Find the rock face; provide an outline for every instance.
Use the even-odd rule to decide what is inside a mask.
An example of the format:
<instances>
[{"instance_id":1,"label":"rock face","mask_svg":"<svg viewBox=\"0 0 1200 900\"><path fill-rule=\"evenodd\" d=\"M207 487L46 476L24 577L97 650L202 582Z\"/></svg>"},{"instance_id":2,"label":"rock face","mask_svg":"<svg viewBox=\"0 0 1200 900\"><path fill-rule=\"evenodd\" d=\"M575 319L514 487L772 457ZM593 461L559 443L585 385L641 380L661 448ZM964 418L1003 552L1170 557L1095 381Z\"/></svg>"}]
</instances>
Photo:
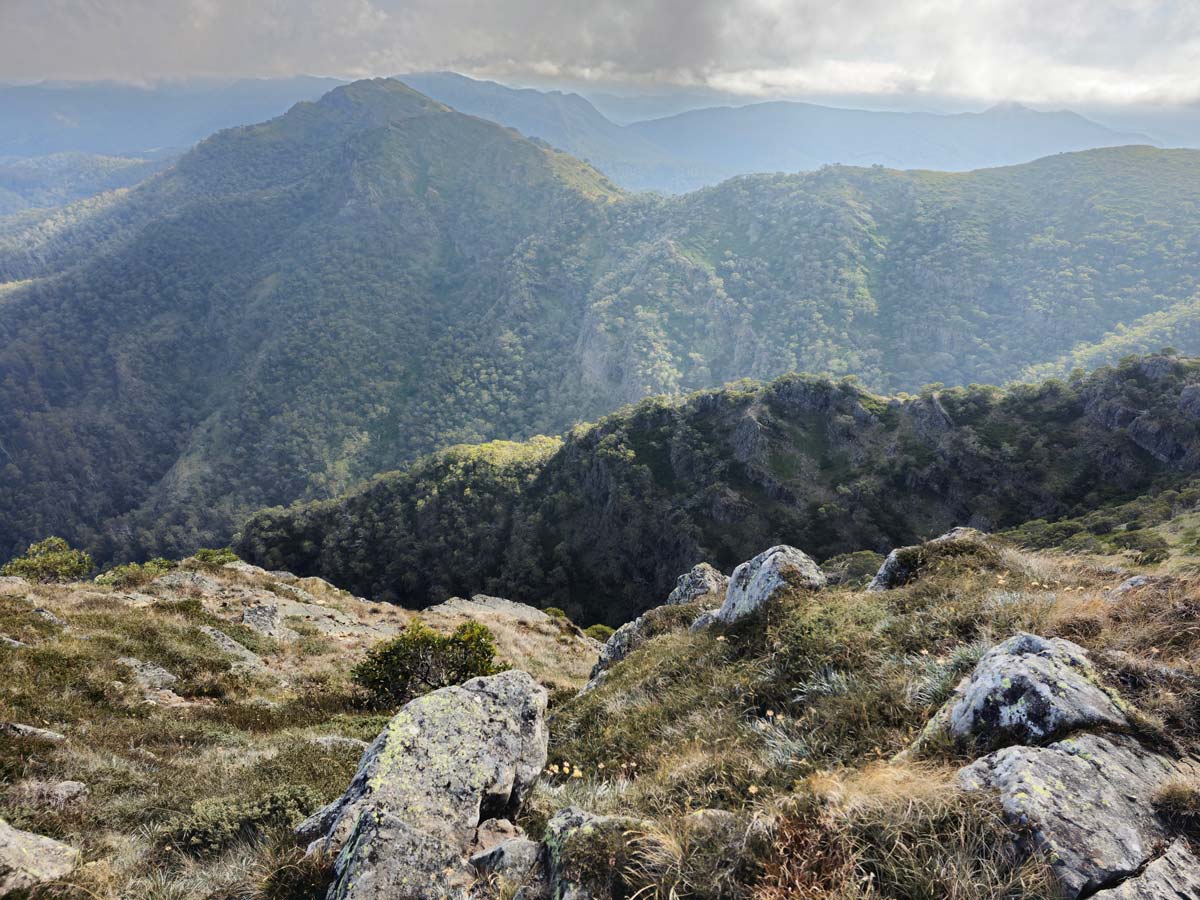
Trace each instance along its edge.
<instances>
[{"instance_id":1,"label":"rock face","mask_svg":"<svg viewBox=\"0 0 1200 900\"><path fill-rule=\"evenodd\" d=\"M1198 767L1151 752L1130 737L1084 734L1041 747L1007 747L979 760L959 772L960 782L969 789L996 789L1008 817L1026 826L1038 848L1044 852L1068 897L1086 896L1136 874L1149 862L1156 859L1170 837L1153 810L1150 799L1161 785L1176 778L1196 776ZM1200 867L1177 853L1171 865L1186 865L1189 878L1197 879ZM1127 893L1132 897L1153 896L1140 893Z\"/></svg>"},{"instance_id":2,"label":"rock face","mask_svg":"<svg viewBox=\"0 0 1200 900\"><path fill-rule=\"evenodd\" d=\"M695 603L702 603L708 600L712 601L708 606L723 598L728 588L729 578L707 563L700 563L679 577L674 588L665 601L667 605L681 605Z\"/></svg>"},{"instance_id":3,"label":"rock face","mask_svg":"<svg viewBox=\"0 0 1200 900\"><path fill-rule=\"evenodd\" d=\"M1117 699L1101 686L1083 648L1064 639L1046 639L1022 632L990 649L980 660L972 673L962 680L947 703L922 733L921 743L933 740L939 734L947 734L957 745L985 751L1013 744L1038 745L1078 730L1100 728L1121 729L1130 724Z\"/></svg>"},{"instance_id":4,"label":"rock face","mask_svg":"<svg viewBox=\"0 0 1200 900\"><path fill-rule=\"evenodd\" d=\"M545 721L547 693L524 672L510 671L430 693L405 705L366 752L346 793L299 828L301 836L314 836L330 850L342 847L336 865L337 878L329 897L359 900L370 898L459 896L472 878L467 860L482 821L495 817L514 818L546 763L548 736Z\"/></svg>"},{"instance_id":5,"label":"rock face","mask_svg":"<svg viewBox=\"0 0 1200 900\"><path fill-rule=\"evenodd\" d=\"M905 585L916 575L928 550L963 541L982 543L985 539L985 535L976 529L965 527L957 527L927 543L893 549L888 555L874 578L866 589L872 592L888 590Z\"/></svg>"},{"instance_id":6,"label":"rock face","mask_svg":"<svg viewBox=\"0 0 1200 900\"><path fill-rule=\"evenodd\" d=\"M1094 895L1102 900L1191 900L1200 896L1200 861L1188 848L1184 840L1175 840L1163 855L1149 863L1141 874L1122 882L1118 887L1101 891Z\"/></svg>"},{"instance_id":7,"label":"rock face","mask_svg":"<svg viewBox=\"0 0 1200 900\"><path fill-rule=\"evenodd\" d=\"M588 684L584 689L585 691L591 688L597 683L597 679L610 667L624 658L645 640L647 616L643 615L623 625L612 634L601 648L599 658L592 670Z\"/></svg>"},{"instance_id":8,"label":"rock face","mask_svg":"<svg viewBox=\"0 0 1200 900\"><path fill-rule=\"evenodd\" d=\"M78 859L78 852L68 845L52 839L16 829L0 818L0 897L4 897L61 879L71 872Z\"/></svg>"},{"instance_id":9,"label":"rock face","mask_svg":"<svg viewBox=\"0 0 1200 900\"><path fill-rule=\"evenodd\" d=\"M788 584L809 589L818 589L825 586L826 578L814 561L800 550L787 545L778 545L737 566L730 578L723 604L715 615L717 620L729 624L753 613L775 598Z\"/></svg>"}]
</instances>

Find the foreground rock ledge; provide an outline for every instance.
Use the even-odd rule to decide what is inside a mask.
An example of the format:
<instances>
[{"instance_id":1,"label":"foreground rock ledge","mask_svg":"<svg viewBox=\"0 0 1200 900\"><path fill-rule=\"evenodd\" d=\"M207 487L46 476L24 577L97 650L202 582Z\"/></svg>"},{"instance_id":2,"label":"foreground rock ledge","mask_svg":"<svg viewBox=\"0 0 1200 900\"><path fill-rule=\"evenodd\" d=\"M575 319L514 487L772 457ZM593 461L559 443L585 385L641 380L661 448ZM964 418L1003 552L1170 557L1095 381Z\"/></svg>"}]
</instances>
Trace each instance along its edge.
<instances>
[{"instance_id":1,"label":"foreground rock ledge","mask_svg":"<svg viewBox=\"0 0 1200 900\"><path fill-rule=\"evenodd\" d=\"M16 829L0 818L0 897L5 897L62 879L72 871L78 860L78 852L70 846L56 840Z\"/></svg>"},{"instance_id":2,"label":"foreground rock ledge","mask_svg":"<svg viewBox=\"0 0 1200 900\"><path fill-rule=\"evenodd\" d=\"M466 858L477 849L477 834L484 819L514 818L546 764L548 736L545 720L547 692L524 672L510 671L430 693L405 705L363 755L359 769L345 794L299 827L298 834L331 852L340 849L336 865L337 878L329 896L341 900L459 897L474 878Z\"/></svg>"}]
</instances>

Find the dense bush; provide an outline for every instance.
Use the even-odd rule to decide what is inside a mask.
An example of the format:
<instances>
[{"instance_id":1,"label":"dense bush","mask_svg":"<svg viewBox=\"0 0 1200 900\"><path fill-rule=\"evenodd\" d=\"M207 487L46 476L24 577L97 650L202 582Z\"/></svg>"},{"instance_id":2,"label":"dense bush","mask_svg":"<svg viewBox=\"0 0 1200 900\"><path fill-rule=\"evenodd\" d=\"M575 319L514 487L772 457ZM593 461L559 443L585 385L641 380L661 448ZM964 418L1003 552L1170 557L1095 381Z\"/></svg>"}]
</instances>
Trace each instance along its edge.
<instances>
[{"instance_id":1,"label":"dense bush","mask_svg":"<svg viewBox=\"0 0 1200 900\"><path fill-rule=\"evenodd\" d=\"M10 561L0 569L0 575L24 577L32 581L47 582L79 579L88 574L94 567L91 556L83 551L72 549L64 538L50 537L30 545L25 554Z\"/></svg>"},{"instance_id":2,"label":"dense bush","mask_svg":"<svg viewBox=\"0 0 1200 900\"><path fill-rule=\"evenodd\" d=\"M239 561L237 554L229 547L215 549L205 548L197 550L193 555L193 559L202 564L208 566L218 567L230 563Z\"/></svg>"},{"instance_id":3,"label":"dense bush","mask_svg":"<svg viewBox=\"0 0 1200 900\"><path fill-rule=\"evenodd\" d=\"M493 674L501 670L495 659L496 650L492 634L487 627L477 622L464 622L449 635L443 635L415 620L396 638L372 648L352 672L352 680L366 691L372 704L381 707L397 707L420 695L439 688L460 683L475 677Z\"/></svg>"},{"instance_id":4,"label":"dense bush","mask_svg":"<svg viewBox=\"0 0 1200 900\"><path fill-rule=\"evenodd\" d=\"M607 641L615 632L614 627L598 623L584 629L584 633L589 637L602 643Z\"/></svg>"}]
</instances>

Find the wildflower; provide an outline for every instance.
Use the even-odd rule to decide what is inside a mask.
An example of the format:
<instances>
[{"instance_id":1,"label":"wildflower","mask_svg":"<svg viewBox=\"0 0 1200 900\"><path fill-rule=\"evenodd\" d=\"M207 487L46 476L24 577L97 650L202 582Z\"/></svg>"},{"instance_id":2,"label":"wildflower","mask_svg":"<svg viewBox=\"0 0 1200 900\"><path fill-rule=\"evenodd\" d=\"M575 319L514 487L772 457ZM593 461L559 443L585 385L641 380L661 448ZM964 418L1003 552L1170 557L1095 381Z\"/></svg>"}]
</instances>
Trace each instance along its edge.
<instances>
[{"instance_id":1,"label":"wildflower","mask_svg":"<svg viewBox=\"0 0 1200 900\"><path fill-rule=\"evenodd\" d=\"M766 716L769 718L774 718L775 714L773 710L768 709L766 712Z\"/></svg>"},{"instance_id":2,"label":"wildflower","mask_svg":"<svg viewBox=\"0 0 1200 900\"><path fill-rule=\"evenodd\" d=\"M719 642L725 642L726 640L725 636L721 635L715 639Z\"/></svg>"},{"instance_id":3,"label":"wildflower","mask_svg":"<svg viewBox=\"0 0 1200 900\"><path fill-rule=\"evenodd\" d=\"M584 777L582 772L577 766L573 772L572 777L578 779Z\"/></svg>"},{"instance_id":4,"label":"wildflower","mask_svg":"<svg viewBox=\"0 0 1200 900\"><path fill-rule=\"evenodd\" d=\"M751 785L748 789L749 794L754 795L758 794L759 788L755 785Z\"/></svg>"}]
</instances>

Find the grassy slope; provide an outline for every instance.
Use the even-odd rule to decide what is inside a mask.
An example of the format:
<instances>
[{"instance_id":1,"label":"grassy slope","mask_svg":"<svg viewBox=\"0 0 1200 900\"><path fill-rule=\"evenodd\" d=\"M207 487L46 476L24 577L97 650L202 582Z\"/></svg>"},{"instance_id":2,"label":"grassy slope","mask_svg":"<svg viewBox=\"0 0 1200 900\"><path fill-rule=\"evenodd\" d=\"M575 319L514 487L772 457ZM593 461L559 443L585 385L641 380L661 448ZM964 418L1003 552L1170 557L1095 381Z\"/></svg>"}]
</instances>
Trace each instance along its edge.
<instances>
[{"instance_id":1,"label":"grassy slope","mask_svg":"<svg viewBox=\"0 0 1200 900\"><path fill-rule=\"evenodd\" d=\"M29 645L21 649L1 648L6 676L0 698L0 721L30 724L66 734L64 745L0 737L0 815L15 826L70 841L83 851L83 866L60 895L75 898L143 898L149 900L255 896L265 882L294 874L299 855L286 832L295 817L340 794L354 773L362 746L314 743L314 738L333 735L372 741L389 716L363 708L347 677L367 647L395 633L412 616L402 610L360 600L313 579L283 579L261 571L203 567L198 573L217 582L218 591L156 585L121 590L89 583L33 586L22 582L0 583L0 633ZM598 647L569 626L485 612L475 616L494 631L501 659L533 673L556 691L571 693L585 681ZM294 639L269 638L238 622L244 605L294 598L294 587L309 592L320 607L336 611L341 619L331 631L311 620L285 619L297 633ZM117 658L127 656L160 665L180 678L169 693L142 690ZM243 672L198 629L215 626L262 656L266 669ZM258 832L223 832L252 806L292 800ZM63 805L46 798L43 786L65 780L83 781L90 791L83 801ZM436 629L450 631L465 617L455 612L434 613L424 619ZM191 839L220 843L212 849L177 851ZM47 609L66 624L57 626L33 610Z\"/></svg>"}]
</instances>

